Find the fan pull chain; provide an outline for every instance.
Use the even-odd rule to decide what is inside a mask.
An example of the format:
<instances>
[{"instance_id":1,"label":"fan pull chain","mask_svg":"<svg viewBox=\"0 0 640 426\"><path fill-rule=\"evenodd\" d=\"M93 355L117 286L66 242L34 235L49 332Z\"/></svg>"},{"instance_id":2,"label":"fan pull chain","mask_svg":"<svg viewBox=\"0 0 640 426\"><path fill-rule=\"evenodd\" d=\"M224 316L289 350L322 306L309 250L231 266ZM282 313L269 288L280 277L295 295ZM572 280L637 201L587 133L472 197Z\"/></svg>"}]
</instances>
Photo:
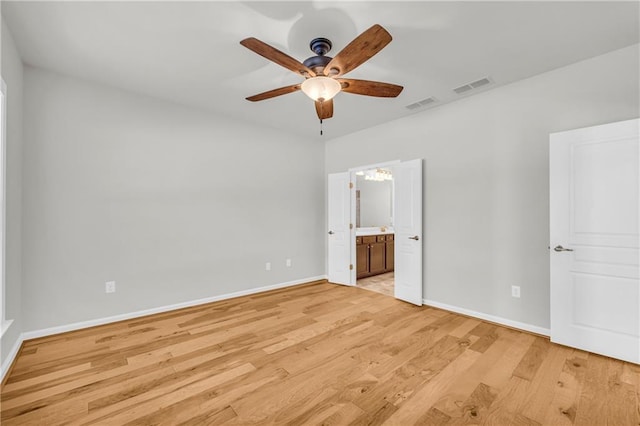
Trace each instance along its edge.
<instances>
[{"instance_id":1,"label":"fan pull chain","mask_svg":"<svg viewBox=\"0 0 640 426\"><path fill-rule=\"evenodd\" d=\"M324 105L324 101L322 100L320 100L320 107L321 117L325 116L324 115L323 107ZM322 137L323 133L323 120L324 119L320 118L320 134Z\"/></svg>"}]
</instances>

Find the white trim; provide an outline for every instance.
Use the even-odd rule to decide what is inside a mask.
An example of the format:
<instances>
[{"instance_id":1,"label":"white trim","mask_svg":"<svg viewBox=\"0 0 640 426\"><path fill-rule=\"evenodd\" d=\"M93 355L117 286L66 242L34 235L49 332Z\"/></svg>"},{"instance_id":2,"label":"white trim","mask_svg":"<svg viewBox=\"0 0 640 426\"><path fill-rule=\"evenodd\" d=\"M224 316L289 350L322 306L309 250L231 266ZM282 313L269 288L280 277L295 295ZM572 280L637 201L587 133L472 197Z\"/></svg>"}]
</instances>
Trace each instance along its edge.
<instances>
[{"instance_id":1,"label":"white trim","mask_svg":"<svg viewBox=\"0 0 640 426\"><path fill-rule=\"evenodd\" d=\"M1 95L0 118L1 123L0 146L0 202L1 206L0 215L1 216L0 223L1 228L0 231L0 275L0 322L2 329L2 335L4 331L11 323L5 325L6 311L5 275L6 271L6 175L7 177L6 168L6 135L8 122L7 121L7 86L3 78L0 75L0 89Z\"/></svg>"},{"instance_id":2,"label":"white trim","mask_svg":"<svg viewBox=\"0 0 640 426\"><path fill-rule=\"evenodd\" d=\"M19 351L24 340L24 334L20 334L14 345L3 362L0 367L0 383L4 380L5 376L12 364Z\"/></svg>"},{"instance_id":3,"label":"white trim","mask_svg":"<svg viewBox=\"0 0 640 426\"><path fill-rule=\"evenodd\" d=\"M57 334L81 329L150 315L214 302L268 291L293 286L300 285L319 280L328 278L325 276L316 276L272 285L249 289L231 293L200 299L144 310L91 320L54 327L38 330L26 332L22 334L23 339L27 340Z\"/></svg>"},{"instance_id":4,"label":"white trim","mask_svg":"<svg viewBox=\"0 0 640 426\"><path fill-rule=\"evenodd\" d=\"M455 306L442 303L427 299L423 299L423 304L429 306L438 308L453 312L488 321L513 328L530 332L545 336L550 336L550 331L549 329L537 326L487 314Z\"/></svg>"},{"instance_id":5,"label":"white trim","mask_svg":"<svg viewBox=\"0 0 640 426\"><path fill-rule=\"evenodd\" d=\"M10 320L0 320L0 338L2 337L9 328L13 322L14 320L12 319Z\"/></svg>"}]
</instances>

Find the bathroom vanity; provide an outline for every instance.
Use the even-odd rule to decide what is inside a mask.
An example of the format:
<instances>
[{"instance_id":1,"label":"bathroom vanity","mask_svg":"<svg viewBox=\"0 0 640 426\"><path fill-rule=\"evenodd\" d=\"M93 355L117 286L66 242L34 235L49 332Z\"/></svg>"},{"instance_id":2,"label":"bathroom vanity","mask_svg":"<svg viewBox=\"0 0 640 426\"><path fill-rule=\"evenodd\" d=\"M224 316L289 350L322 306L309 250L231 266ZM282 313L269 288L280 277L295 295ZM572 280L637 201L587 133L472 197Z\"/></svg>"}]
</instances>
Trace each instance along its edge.
<instances>
[{"instance_id":1,"label":"bathroom vanity","mask_svg":"<svg viewBox=\"0 0 640 426\"><path fill-rule=\"evenodd\" d=\"M377 232L368 231L356 232L356 265L357 279L394 271L394 234L389 231L382 231L378 230Z\"/></svg>"}]
</instances>

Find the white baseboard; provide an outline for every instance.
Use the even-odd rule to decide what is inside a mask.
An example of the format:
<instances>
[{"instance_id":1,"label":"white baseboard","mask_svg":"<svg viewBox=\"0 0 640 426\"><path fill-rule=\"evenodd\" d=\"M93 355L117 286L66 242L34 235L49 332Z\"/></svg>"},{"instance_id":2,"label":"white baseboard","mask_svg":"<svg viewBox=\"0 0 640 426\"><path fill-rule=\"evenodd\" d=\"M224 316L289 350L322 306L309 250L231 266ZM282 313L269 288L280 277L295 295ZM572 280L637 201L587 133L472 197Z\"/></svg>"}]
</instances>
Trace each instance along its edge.
<instances>
[{"instance_id":1,"label":"white baseboard","mask_svg":"<svg viewBox=\"0 0 640 426\"><path fill-rule=\"evenodd\" d=\"M23 335L24 334L20 334L14 345L11 349L4 361L0 367L0 384L4 380L5 376L12 364L19 351L22 344L24 340Z\"/></svg>"},{"instance_id":2,"label":"white baseboard","mask_svg":"<svg viewBox=\"0 0 640 426\"><path fill-rule=\"evenodd\" d=\"M304 284L315 281L326 279L326 276L316 276L282 283L239 291L175 304L107 317L38 330L26 332L24 332L22 336L24 340L28 340L86 328L145 316L214 302L268 291L288 287Z\"/></svg>"},{"instance_id":3,"label":"white baseboard","mask_svg":"<svg viewBox=\"0 0 640 426\"><path fill-rule=\"evenodd\" d=\"M423 304L429 306L434 307L453 312L488 321L513 328L522 330L545 336L550 336L550 331L549 329L500 317L463 308L438 302L431 300L423 299Z\"/></svg>"}]
</instances>

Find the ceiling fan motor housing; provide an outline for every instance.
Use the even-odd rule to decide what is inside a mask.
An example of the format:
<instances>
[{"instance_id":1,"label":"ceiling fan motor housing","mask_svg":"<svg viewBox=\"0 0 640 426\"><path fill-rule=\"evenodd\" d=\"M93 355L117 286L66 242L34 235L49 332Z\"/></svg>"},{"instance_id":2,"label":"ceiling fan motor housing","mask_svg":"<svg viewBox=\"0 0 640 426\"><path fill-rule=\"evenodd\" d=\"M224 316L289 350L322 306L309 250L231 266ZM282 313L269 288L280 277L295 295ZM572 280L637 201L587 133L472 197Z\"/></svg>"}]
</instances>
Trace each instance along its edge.
<instances>
[{"instance_id":1,"label":"ceiling fan motor housing","mask_svg":"<svg viewBox=\"0 0 640 426\"><path fill-rule=\"evenodd\" d=\"M306 59L303 63L304 65L312 70L317 74L323 71L325 67L333 58L325 56L332 48L332 42L326 38L320 37L312 40L309 45L311 50L317 55Z\"/></svg>"},{"instance_id":2,"label":"ceiling fan motor housing","mask_svg":"<svg viewBox=\"0 0 640 426\"><path fill-rule=\"evenodd\" d=\"M314 56L305 60L303 63L305 66L312 70L317 74L322 72L327 64L333 59L327 56Z\"/></svg>"}]
</instances>

